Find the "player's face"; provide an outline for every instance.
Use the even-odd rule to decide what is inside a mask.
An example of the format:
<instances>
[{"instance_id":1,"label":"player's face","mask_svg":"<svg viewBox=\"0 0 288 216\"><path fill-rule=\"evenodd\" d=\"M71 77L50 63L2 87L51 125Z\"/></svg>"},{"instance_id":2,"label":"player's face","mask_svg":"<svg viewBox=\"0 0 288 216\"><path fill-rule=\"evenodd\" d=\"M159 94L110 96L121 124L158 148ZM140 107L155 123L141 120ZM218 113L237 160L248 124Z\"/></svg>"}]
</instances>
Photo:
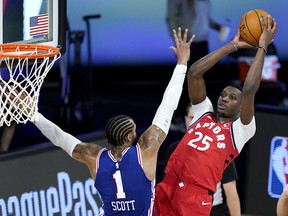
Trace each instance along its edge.
<instances>
[{"instance_id":1,"label":"player's face","mask_svg":"<svg viewBox=\"0 0 288 216\"><path fill-rule=\"evenodd\" d=\"M242 94L240 90L234 87L228 86L225 88L224 88L219 97L217 103L217 111L219 116L227 118L234 118L239 115L241 103L241 98Z\"/></svg>"}]
</instances>

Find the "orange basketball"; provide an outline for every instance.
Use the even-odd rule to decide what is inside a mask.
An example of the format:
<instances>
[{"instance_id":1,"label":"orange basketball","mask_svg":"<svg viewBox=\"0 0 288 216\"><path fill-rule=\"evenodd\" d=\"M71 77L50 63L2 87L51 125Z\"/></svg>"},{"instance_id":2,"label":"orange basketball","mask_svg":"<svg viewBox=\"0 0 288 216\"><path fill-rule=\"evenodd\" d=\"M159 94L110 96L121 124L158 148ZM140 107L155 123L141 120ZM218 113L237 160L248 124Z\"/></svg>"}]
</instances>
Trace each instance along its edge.
<instances>
[{"instance_id":1,"label":"orange basketball","mask_svg":"<svg viewBox=\"0 0 288 216\"><path fill-rule=\"evenodd\" d=\"M259 9L254 9L249 11L243 15L239 24L239 29L241 38L248 43L253 46L257 46L261 35L263 30L261 25L260 18L261 17L265 18L269 13L263 10ZM267 21L265 19L265 21L267 25Z\"/></svg>"}]
</instances>

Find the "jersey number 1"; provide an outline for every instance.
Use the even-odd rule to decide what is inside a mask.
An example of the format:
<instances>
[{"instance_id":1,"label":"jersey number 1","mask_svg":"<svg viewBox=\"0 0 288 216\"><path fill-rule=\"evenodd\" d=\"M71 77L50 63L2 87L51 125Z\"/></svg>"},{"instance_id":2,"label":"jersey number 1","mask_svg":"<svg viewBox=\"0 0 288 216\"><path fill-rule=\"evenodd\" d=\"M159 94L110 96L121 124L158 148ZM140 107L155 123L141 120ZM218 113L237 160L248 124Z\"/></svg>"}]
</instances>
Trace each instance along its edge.
<instances>
[{"instance_id":1,"label":"jersey number 1","mask_svg":"<svg viewBox=\"0 0 288 216\"><path fill-rule=\"evenodd\" d=\"M126 198L125 191L124 193L122 181L121 174L120 170L117 170L113 175L113 177L116 183L117 193L116 192L117 199L121 199Z\"/></svg>"}]
</instances>

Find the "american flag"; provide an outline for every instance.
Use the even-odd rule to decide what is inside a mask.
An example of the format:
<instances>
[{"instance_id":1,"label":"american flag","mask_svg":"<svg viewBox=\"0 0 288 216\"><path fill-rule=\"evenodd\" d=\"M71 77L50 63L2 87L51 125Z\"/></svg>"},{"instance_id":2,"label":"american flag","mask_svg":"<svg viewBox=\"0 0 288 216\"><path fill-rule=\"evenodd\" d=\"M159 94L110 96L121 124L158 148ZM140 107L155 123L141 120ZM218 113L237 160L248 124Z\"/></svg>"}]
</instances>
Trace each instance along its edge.
<instances>
[{"instance_id":1,"label":"american flag","mask_svg":"<svg viewBox=\"0 0 288 216\"><path fill-rule=\"evenodd\" d=\"M35 36L39 35L48 34L49 26L49 18L48 14L40 14L42 15L30 17L30 36Z\"/></svg>"}]
</instances>

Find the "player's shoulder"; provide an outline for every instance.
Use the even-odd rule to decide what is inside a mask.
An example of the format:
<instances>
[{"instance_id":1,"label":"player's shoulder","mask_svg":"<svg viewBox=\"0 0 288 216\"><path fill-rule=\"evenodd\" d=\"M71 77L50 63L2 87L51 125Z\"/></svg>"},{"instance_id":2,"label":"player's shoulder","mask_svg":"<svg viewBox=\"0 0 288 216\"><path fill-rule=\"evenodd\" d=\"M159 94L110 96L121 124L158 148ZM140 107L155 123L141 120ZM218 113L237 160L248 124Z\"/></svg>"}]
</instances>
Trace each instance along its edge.
<instances>
[{"instance_id":1,"label":"player's shoulder","mask_svg":"<svg viewBox=\"0 0 288 216\"><path fill-rule=\"evenodd\" d=\"M160 145L165 139L167 135L163 130L155 125L151 125L147 130L142 133L138 140L138 144L139 144L142 150L148 148L149 148Z\"/></svg>"},{"instance_id":2,"label":"player's shoulder","mask_svg":"<svg viewBox=\"0 0 288 216\"><path fill-rule=\"evenodd\" d=\"M255 116L252 116L252 117L251 121L247 124L243 124L240 117L238 118L232 123L234 128L236 129L247 128L248 128L253 131L256 130L256 125Z\"/></svg>"}]
</instances>

